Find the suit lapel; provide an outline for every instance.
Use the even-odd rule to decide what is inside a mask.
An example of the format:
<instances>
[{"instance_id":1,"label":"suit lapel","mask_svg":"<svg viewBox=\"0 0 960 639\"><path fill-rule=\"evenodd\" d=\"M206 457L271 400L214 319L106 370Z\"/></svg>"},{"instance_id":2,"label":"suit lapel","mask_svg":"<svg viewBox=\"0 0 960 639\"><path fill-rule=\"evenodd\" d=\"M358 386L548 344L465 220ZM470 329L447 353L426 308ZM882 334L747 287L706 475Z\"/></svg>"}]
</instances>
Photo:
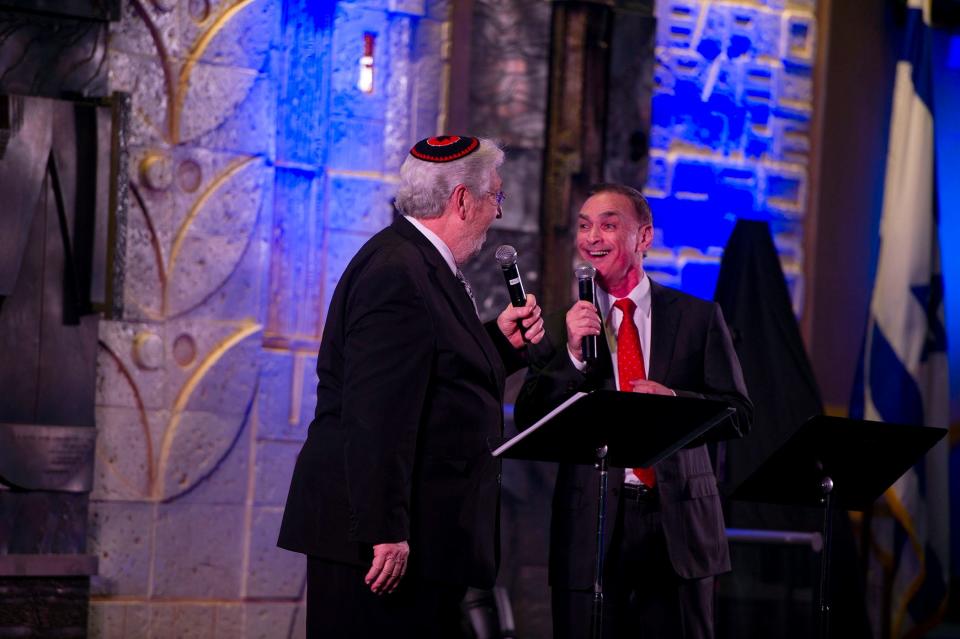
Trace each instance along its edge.
<instances>
[{"instance_id":1,"label":"suit lapel","mask_svg":"<svg viewBox=\"0 0 960 639\"><path fill-rule=\"evenodd\" d=\"M677 327L679 322L679 310L675 303L677 298L669 293L667 289L651 280L651 346L649 379L662 383L667 379L674 350Z\"/></svg>"},{"instance_id":2,"label":"suit lapel","mask_svg":"<svg viewBox=\"0 0 960 639\"><path fill-rule=\"evenodd\" d=\"M501 360L491 340L479 319L472 302L463 286L450 270L449 266L440 253L426 237L403 217L399 217L394 223L394 227L400 235L412 242L419 248L428 267L429 275L434 285L439 288L447 299L461 323L474 338L488 362L492 381L499 386L503 377Z\"/></svg>"}]
</instances>

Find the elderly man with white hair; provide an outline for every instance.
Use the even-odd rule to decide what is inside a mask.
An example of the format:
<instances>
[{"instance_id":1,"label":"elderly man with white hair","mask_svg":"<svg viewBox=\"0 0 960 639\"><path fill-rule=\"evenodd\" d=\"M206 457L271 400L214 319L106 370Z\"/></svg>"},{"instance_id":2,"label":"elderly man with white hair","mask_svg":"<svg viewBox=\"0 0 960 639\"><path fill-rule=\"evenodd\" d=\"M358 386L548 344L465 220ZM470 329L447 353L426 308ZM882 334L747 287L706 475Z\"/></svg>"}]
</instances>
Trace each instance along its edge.
<instances>
[{"instance_id":1,"label":"elderly man with white hair","mask_svg":"<svg viewBox=\"0 0 960 639\"><path fill-rule=\"evenodd\" d=\"M401 168L396 207L404 215L368 241L349 264L339 282L328 310L317 366L318 380L316 413L295 468L277 545L308 555L307 632L309 637L456 637L459 633L459 604L468 586L488 588L494 583L498 563L499 462L490 455L488 444L502 436L504 376L525 365L525 345L539 342L544 335L540 308L531 294L523 307L508 306L496 320L482 324L460 266L480 250L492 221L500 215L502 150L489 140L462 136L441 136L418 141Z\"/></svg>"}]
</instances>

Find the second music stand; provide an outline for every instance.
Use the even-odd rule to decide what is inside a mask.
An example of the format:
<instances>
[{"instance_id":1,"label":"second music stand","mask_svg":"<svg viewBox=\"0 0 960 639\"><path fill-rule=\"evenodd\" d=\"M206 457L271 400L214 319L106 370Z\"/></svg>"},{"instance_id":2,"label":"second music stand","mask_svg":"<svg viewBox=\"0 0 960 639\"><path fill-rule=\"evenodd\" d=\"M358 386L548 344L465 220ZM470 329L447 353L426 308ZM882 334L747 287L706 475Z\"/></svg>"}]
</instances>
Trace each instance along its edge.
<instances>
[{"instance_id":1,"label":"second music stand","mask_svg":"<svg viewBox=\"0 0 960 639\"><path fill-rule=\"evenodd\" d=\"M829 634L830 602L829 584L830 556L832 545L832 521L835 508L860 511L869 509L874 501L946 434L945 429L842 418L822 415L810 418L730 494L732 499L796 506L816 506L824 508L823 539L819 583L818 608L818 636L825 639Z\"/></svg>"}]
</instances>

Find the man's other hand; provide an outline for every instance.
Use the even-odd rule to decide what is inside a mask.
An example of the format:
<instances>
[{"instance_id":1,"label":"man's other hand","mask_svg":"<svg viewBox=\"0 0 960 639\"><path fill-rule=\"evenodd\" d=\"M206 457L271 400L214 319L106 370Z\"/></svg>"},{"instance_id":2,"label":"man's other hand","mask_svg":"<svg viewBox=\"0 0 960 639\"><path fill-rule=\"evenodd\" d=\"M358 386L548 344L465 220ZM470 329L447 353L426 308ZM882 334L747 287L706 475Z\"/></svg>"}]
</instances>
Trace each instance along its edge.
<instances>
[{"instance_id":1,"label":"man's other hand","mask_svg":"<svg viewBox=\"0 0 960 639\"><path fill-rule=\"evenodd\" d=\"M409 552L409 546L406 540L401 542L377 544L373 546L373 559L371 567L365 577L365 582L375 594L391 593L395 590L406 571Z\"/></svg>"},{"instance_id":2,"label":"man's other hand","mask_svg":"<svg viewBox=\"0 0 960 639\"><path fill-rule=\"evenodd\" d=\"M669 396L676 396L676 392L671 389L666 387L659 383L648 379L642 380L635 380L631 382L633 388L633 392L648 394L664 395Z\"/></svg>"},{"instance_id":3,"label":"man's other hand","mask_svg":"<svg viewBox=\"0 0 960 639\"><path fill-rule=\"evenodd\" d=\"M540 342L545 334L541 308L537 304L535 296L528 293L526 297L526 304L522 307L507 306L497 319L497 326L514 348L522 348L527 342L535 344Z\"/></svg>"}]
</instances>

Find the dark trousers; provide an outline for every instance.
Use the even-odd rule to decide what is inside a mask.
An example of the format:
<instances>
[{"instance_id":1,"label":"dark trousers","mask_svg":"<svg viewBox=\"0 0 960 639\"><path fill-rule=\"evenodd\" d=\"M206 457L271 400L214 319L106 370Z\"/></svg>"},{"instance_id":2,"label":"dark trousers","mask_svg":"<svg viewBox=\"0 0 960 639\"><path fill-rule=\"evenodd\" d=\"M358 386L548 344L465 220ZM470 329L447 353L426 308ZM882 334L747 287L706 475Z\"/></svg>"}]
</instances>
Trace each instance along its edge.
<instances>
[{"instance_id":1,"label":"dark trousers","mask_svg":"<svg viewBox=\"0 0 960 639\"><path fill-rule=\"evenodd\" d=\"M407 574L393 594L375 595L363 581L368 568L349 565L308 557L307 584L307 639L361 639L388 637L392 639L455 638L462 636L460 604L466 591L465 587L426 581Z\"/></svg>"},{"instance_id":2,"label":"dark trousers","mask_svg":"<svg viewBox=\"0 0 960 639\"><path fill-rule=\"evenodd\" d=\"M672 567L667 552L659 507L656 502L640 502L622 499L604 571L604 639L713 639L713 577L686 581L678 577ZM555 587L552 591L552 611L555 639L582 639L591 637L593 591L567 590Z\"/></svg>"}]
</instances>

